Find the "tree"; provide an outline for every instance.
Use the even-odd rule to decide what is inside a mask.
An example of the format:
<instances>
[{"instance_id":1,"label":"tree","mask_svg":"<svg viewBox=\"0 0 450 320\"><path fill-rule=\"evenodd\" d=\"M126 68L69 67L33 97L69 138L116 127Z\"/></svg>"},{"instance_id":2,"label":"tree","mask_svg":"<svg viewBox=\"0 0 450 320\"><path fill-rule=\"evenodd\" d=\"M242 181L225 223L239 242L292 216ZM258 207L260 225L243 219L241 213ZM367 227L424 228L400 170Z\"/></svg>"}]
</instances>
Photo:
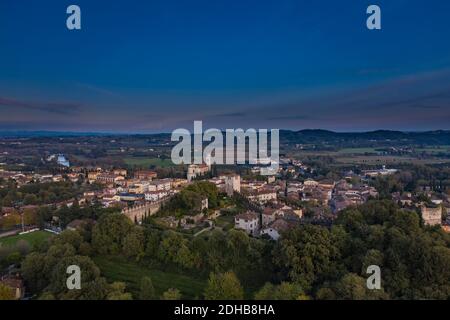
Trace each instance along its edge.
<instances>
[{"instance_id":1,"label":"tree","mask_svg":"<svg viewBox=\"0 0 450 320\"><path fill-rule=\"evenodd\" d=\"M92 236L92 245L95 250L101 254L119 254L123 248L123 243L125 238L132 228L133 224L125 215L118 213L109 214L103 215L93 229Z\"/></svg>"},{"instance_id":2,"label":"tree","mask_svg":"<svg viewBox=\"0 0 450 320\"><path fill-rule=\"evenodd\" d=\"M1 283L0 284L0 300L15 300L14 290L12 288Z\"/></svg>"},{"instance_id":3,"label":"tree","mask_svg":"<svg viewBox=\"0 0 450 320\"><path fill-rule=\"evenodd\" d=\"M55 296L52 293L48 292L44 292L39 296L38 300L56 300Z\"/></svg>"},{"instance_id":4,"label":"tree","mask_svg":"<svg viewBox=\"0 0 450 320\"><path fill-rule=\"evenodd\" d=\"M143 257L144 253L144 245L145 240L144 231L142 227L137 226L133 226L129 233L125 237L123 241L123 247L122 249L125 256L130 258L133 257L138 261Z\"/></svg>"},{"instance_id":5,"label":"tree","mask_svg":"<svg viewBox=\"0 0 450 320\"><path fill-rule=\"evenodd\" d=\"M32 194L28 194L24 197L24 201L23 199L25 205L33 205L38 203L38 197L37 199L36 195Z\"/></svg>"},{"instance_id":6,"label":"tree","mask_svg":"<svg viewBox=\"0 0 450 320\"><path fill-rule=\"evenodd\" d=\"M279 285L274 285L270 283L266 283L255 295L255 300L304 300L306 297L303 291L299 285L293 283L283 282Z\"/></svg>"},{"instance_id":7,"label":"tree","mask_svg":"<svg viewBox=\"0 0 450 320\"><path fill-rule=\"evenodd\" d=\"M337 294L338 299L349 300L362 300L367 298L367 292L366 284L364 279L355 274L346 274L335 286L335 290Z\"/></svg>"},{"instance_id":8,"label":"tree","mask_svg":"<svg viewBox=\"0 0 450 320\"><path fill-rule=\"evenodd\" d=\"M174 288L169 288L168 290L164 292L161 298L163 300L180 300L181 298L181 294L179 290Z\"/></svg>"},{"instance_id":9,"label":"tree","mask_svg":"<svg viewBox=\"0 0 450 320\"><path fill-rule=\"evenodd\" d=\"M33 292L38 292L44 289L48 285L49 277L45 270L46 262L46 255L42 253L33 252L27 256L22 262L21 269L23 278L26 280L28 288Z\"/></svg>"},{"instance_id":10,"label":"tree","mask_svg":"<svg viewBox=\"0 0 450 320\"><path fill-rule=\"evenodd\" d=\"M309 290L315 282L327 279L334 279L342 268L339 264L340 258L340 251L336 244L333 234L327 229L323 227L311 225L306 225L296 228L287 233L277 244L273 258L274 263L285 269L292 281L300 284L302 288Z\"/></svg>"},{"instance_id":11,"label":"tree","mask_svg":"<svg viewBox=\"0 0 450 320\"><path fill-rule=\"evenodd\" d=\"M130 293L126 293L125 291L126 287L125 283L121 282L115 282L110 285L109 291L107 295L107 300L132 300L132 297Z\"/></svg>"},{"instance_id":12,"label":"tree","mask_svg":"<svg viewBox=\"0 0 450 320\"><path fill-rule=\"evenodd\" d=\"M208 283L206 287L204 295L206 300L242 300L244 296L244 292L242 287L236 275L232 272L226 272L224 273L211 273L209 277Z\"/></svg>"},{"instance_id":13,"label":"tree","mask_svg":"<svg viewBox=\"0 0 450 320\"><path fill-rule=\"evenodd\" d=\"M49 292L50 292L57 296L58 295L64 294L68 291L72 294L76 293L77 295L72 298L77 298L82 295L84 290L88 289L88 284L93 281L100 277L100 270L90 258L85 256L75 256L66 257L62 258L55 266L52 271L48 288ZM68 276L67 272L67 268L72 265L75 265L79 267L81 272L81 290L70 290L67 288L66 281Z\"/></svg>"},{"instance_id":14,"label":"tree","mask_svg":"<svg viewBox=\"0 0 450 320\"><path fill-rule=\"evenodd\" d=\"M150 277L143 277L141 280L140 286L140 290L139 299L142 300L152 300L156 298L155 290L152 281Z\"/></svg>"}]
</instances>

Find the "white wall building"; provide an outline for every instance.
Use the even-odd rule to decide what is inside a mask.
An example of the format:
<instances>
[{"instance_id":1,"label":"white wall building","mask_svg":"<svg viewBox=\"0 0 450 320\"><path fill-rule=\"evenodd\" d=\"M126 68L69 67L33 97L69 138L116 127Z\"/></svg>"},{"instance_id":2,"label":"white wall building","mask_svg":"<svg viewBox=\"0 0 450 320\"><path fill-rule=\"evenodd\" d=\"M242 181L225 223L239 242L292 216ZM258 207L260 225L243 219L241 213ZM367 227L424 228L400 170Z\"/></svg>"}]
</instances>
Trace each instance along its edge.
<instances>
[{"instance_id":1,"label":"white wall building","mask_svg":"<svg viewBox=\"0 0 450 320\"><path fill-rule=\"evenodd\" d=\"M253 235L257 235L259 230L259 216L257 213L249 211L249 212L244 213L242 214L236 215L235 220L235 227L236 229L240 229L246 231L248 234Z\"/></svg>"}]
</instances>

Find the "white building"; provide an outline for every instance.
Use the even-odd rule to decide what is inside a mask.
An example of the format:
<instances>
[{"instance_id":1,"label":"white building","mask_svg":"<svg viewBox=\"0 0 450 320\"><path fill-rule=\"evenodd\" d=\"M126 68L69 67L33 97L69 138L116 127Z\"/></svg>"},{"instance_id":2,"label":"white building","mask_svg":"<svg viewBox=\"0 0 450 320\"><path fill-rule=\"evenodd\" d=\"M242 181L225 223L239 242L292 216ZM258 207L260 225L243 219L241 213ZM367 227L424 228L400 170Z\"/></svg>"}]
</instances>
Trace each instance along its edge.
<instances>
[{"instance_id":1,"label":"white building","mask_svg":"<svg viewBox=\"0 0 450 320\"><path fill-rule=\"evenodd\" d=\"M277 192L274 190L266 189L264 190L260 190L253 192L252 192L247 196L248 200L262 204L264 204L271 201L276 201L277 199Z\"/></svg>"},{"instance_id":2,"label":"white building","mask_svg":"<svg viewBox=\"0 0 450 320\"><path fill-rule=\"evenodd\" d=\"M259 216L258 214L254 212L248 211L248 212L241 214L235 216L235 227L236 229L240 229L246 231L248 234L253 235L257 235L259 230Z\"/></svg>"},{"instance_id":3,"label":"white building","mask_svg":"<svg viewBox=\"0 0 450 320\"><path fill-rule=\"evenodd\" d=\"M167 191L171 190L172 183L170 179L163 179L161 180L155 180L150 182L148 186L148 191L154 192L155 191Z\"/></svg>"},{"instance_id":4,"label":"white building","mask_svg":"<svg viewBox=\"0 0 450 320\"><path fill-rule=\"evenodd\" d=\"M280 237L282 232L286 231L290 228L289 224L286 220L282 219L278 219L273 222L267 227L261 230L261 235L267 234L265 235L267 235L274 240L278 240Z\"/></svg>"},{"instance_id":5,"label":"white building","mask_svg":"<svg viewBox=\"0 0 450 320\"><path fill-rule=\"evenodd\" d=\"M164 190L160 190L162 191L154 191L146 192L145 195L145 200L148 201L154 202L162 199L168 196L169 196L169 192Z\"/></svg>"}]
</instances>

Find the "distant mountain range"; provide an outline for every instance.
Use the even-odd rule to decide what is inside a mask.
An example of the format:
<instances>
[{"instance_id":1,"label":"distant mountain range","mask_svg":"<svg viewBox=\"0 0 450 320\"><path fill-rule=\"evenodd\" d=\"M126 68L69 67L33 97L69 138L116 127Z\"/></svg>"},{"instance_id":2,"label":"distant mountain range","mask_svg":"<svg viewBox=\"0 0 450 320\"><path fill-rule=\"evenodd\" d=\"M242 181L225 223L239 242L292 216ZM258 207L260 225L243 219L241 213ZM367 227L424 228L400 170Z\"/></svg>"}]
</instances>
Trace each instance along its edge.
<instances>
[{"instance_id":1,"label":"distant mountain range","mask_svg":"<svg viewBox=\"0 0 450 320\"><path fill-rule=\"evenodd\" d=\"M349 145L353 144L357 145L378 144L382 143L387 144L410 144L443 145L450 145L450 130L441 130L421 132L405 132L399 131L381 130L366 132L336 132L318 129L309 129L297 131L285 130L280 130L280 142L283 144L312 144ZM139 137L152 136L169 137L170 133L140 134L104 133L82 132L37 131L36 131L0 131L0 137L14 138L41 137L87 137L91 136L95 137L108 136L132 136Z\"/></svg>"},{"instance_id":2,"label":"distant mountain range","mask_svg":"<svg viewBox=\"0 0 450 320\"><path fill-rule=\"evenodd\" d=\"M392 143L405 144L450 145L450 130L441 130L422 132L406 132L385 130L381 130L366 132L336 132L324 130L306 130L294 131L284 130L280 132L280 139L282 143L310 144L319 143L338 144L355 142L355 144L368 143L378 144L383 142L388 144Z\"/></svg>"}]
</instances>

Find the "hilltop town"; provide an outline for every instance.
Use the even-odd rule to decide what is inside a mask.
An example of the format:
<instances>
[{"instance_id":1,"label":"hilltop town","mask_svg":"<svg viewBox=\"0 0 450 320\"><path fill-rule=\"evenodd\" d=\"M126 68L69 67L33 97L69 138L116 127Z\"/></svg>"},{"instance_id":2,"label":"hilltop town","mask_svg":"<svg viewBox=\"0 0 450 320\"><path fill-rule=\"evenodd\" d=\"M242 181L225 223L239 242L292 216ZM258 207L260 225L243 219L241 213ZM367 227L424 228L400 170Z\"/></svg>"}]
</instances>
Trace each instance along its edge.
<instances>
[{"instance_id":1,"label":"hilltop town","mask_svg":"<svg viewBox=\"0 0 450 320\"><path fill-rule=\"evenodd\" d=\"M447 166L443 171L429 164L421 166L400 161L396 164L343 165L331 170L334 165L326 165L322 155L302 159L296 156L297 146L280 158L278 173L268 176L261 175L261 165L221 166L213 164L181 165L168 169L164 164L165 141L152 142L146 152L158 154L155 164L120 165L114 161L83 161L69 152L62 154L45 151L34 167L31 163L18 163L17 146L30 141L25 140L3 139L2 144L6 146L0 170L0 232L1 283L12 290L15 298L30 298L45 294L55 298L66 293L33 283L27 270L28 260L38 253L45 259L49 245L56 245L60 238L67 239L78 255L91 257L104 273L118 264L136 263L136 268L150 256L158 256L152 263L143 265L161 271L165 265L178 269L174 274L185 274L186 270L203 269L200 273L209 272L212 261L203 261L197 247L197 238L211 245L221 236L225 242L243 232L246 238L239 239L258 252L259 258L245 258L245 262L258 265L251 276L232 263L228 264L244 284L251 283L254 276L263 284L272 277L263 270L266 263L271 265L269 269L276 268L263 254L263 247L273 248L305 228L315 227L319 230L335 230L349 214L373 207L408 216L424 229L443 234L450 232L450 189ZM191 298L201 293L179 288L159 286L157 291L179 290L184 297ZM111 228L127 228L122 238L116 240L109 229L102 229L105 223L109 223ZM132 288L130 294L124 285L120 292L126 297L138 296L136 284L124 282ZM306 296L315 294L310 290L311 282L293 291ZM119 152L127 154L131 148L119 145ZM108 137L110 146L115 146L120 138L112 139ZM76 142L76 138L70 138L70 143L78 143L89 138L83 137ZM377 154L381 159L392 156L387 154ZM202 283L203 279L194 277L194 283ZM127 257L116 262L114 256ZM159 243L156 247L149 246L152 241ZM175 247L177 251L170 256Z\"/></svg>"}]
</instances>

